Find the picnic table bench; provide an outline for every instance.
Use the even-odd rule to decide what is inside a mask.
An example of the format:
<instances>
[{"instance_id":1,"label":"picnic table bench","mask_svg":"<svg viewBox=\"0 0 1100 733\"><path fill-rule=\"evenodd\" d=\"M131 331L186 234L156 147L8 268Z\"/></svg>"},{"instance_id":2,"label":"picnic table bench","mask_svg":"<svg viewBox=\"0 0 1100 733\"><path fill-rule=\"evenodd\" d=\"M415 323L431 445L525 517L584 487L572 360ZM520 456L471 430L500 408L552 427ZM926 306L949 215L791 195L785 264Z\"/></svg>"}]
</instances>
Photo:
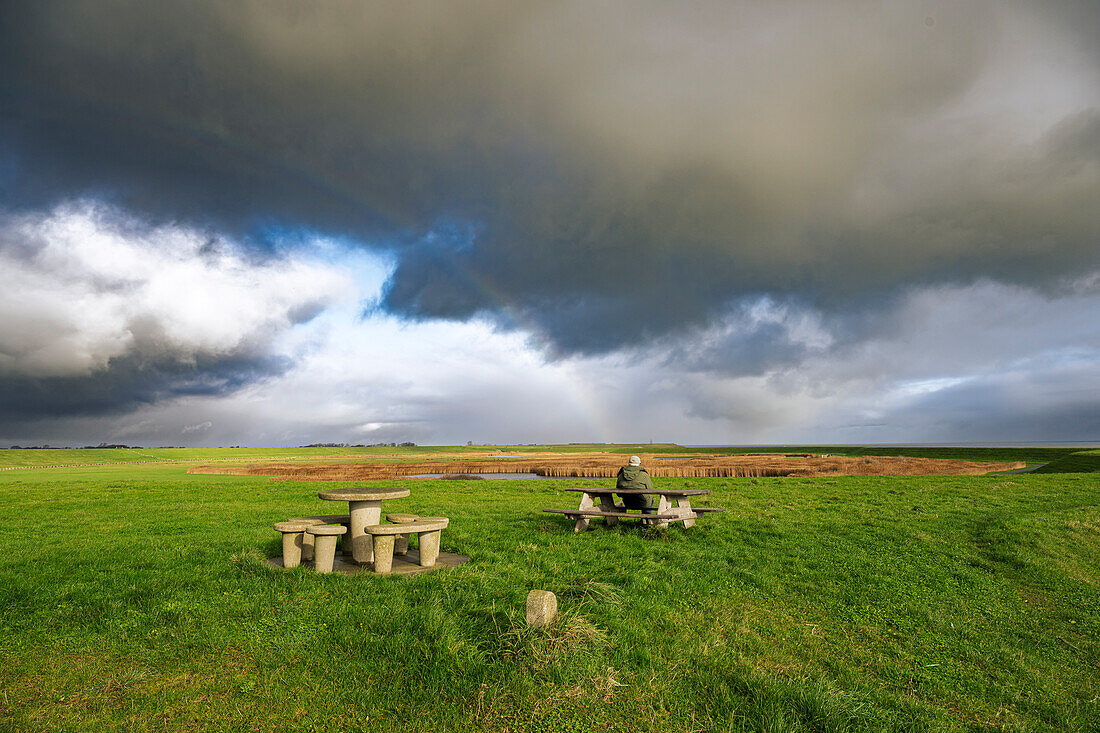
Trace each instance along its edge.
<instances>
[{"instance_id":1,"label":"picnic table bench","mask_svg":"<svg viewBox=\"0 0 1100 733\"><path fill-rule=\"evenodd\" d=\"M286 568L294 568L311 559L315 572L353 572L364 566L371 567L375 573L403 575L428 571L436 567L454 567L468 561L469 557L442 552L440 536L451 520L445 517L426 517L413 514L392 512L385 515L389 523L382 523L382 501L409 497L410 489L395 487L347 487L320 491L318 495L321 500L348 502L348 513L298 517L274 524L274 529L282 535L283 554L281 558L269 560L269 564ZM336 543L341 536L346 559L336 559ZM419 539L417 551L408 550L409 538L414 535Z\"/></svg>"},{"instance_id":2,"label":"picnic table bench","mask_svg":"<svg viewBox=\"0 0 1100 733\"><path fill-rule=\"evenodd\" d=\"M578 533L589 529L592 518L602 518L607 526L614 526L622 519L634 519L661 527L667 527L672 521L682 521L685 528L693 526L699 514L710 512L721 512L725 509L706 507L691 507L690 497L711 494L710 490L700 489L620 489L601 487L571 487L563 490L582 493L580 504L577 510L543 509L548 513L559 513L576 520L573 532ZM629 509L615 502L614 493L621 496L634 495L655 495L659 497L657 507L650 513Z\"/></svg>"}]
</instances>

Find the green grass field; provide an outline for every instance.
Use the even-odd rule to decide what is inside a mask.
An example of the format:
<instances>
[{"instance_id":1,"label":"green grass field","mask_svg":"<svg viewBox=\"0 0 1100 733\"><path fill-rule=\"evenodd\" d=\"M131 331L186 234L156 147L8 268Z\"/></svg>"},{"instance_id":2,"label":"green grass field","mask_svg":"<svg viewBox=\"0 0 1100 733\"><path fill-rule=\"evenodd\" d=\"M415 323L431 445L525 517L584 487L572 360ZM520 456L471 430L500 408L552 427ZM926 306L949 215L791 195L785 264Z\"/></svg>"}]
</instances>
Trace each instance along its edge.
<instances>
[{"instance_id":1,"label":"green grass field","mask_svg":"<svg viewBox=\"0 0 1100 733\"><path fill-rule=\"evenodd\" d=\"M320 461L388 456L420 461L432 459L439 454L501 452L512 454L550 450L563 453L601 451L627 455L634 453L677 454L685 452L719 454L801 452L857 456L872 455L926 457L986 461L1019 460L1040 463L1047 463L1077 455L1100 454L1096 451L1079 451L1073 448L1024 447L1016 448L992 447L860 446L758 447L709 447L688 449L674 444L577 444L549 446L520 445L434 446L419 446L411 448L362 447L274 448L220 448L198 449L176 448L78 449L0 449L0 469L26 467L129 463L150 463L174 461L189 463L230 461L234 462L295 459Z\"/></svg>"},{"instance_id":2,"label":"green grass field","mask_svg":"<svg viewBox=\"0 0 1100 733\"><path fill-rule=\"evenodd\" d=\"M664 484L713 490L704 503L728 508L688 529L603 528L575 536L568 521L539 510L575 506L577 496L560 491L578 481L382 481L414 490L386 509L450 516L442 549L472 557L464 567L417 577L319 576L305 569L272 571L262 560L280 553L272 523L295 515L327 513L333 506L316 498L317 484L241 476L187 475L186 461L0 471L0 730L175 730L802 731L1100 731L1100 476L1088 473L807 479L661 479ZM533 588L556 592L562 618L548 630L530 630L523 623L525 595ZM136 460L240 458L233 451L178 451ZM32 465L40 451L0 451L0 465ZM255 449L261 458L303 454L301 450ZM70 463L118 462L72 452ZM991 449L1039 462L1031 449Z\"/></svg>"},{"instance_id":3,"label":"green grass field","mask_svg":"<svg viewBox=\"0 0 1100 733\"><path fill-rule=\"evenodd\" d=\"M1038 473L1100 473L1100 450L1091 450L1089 451L1078 451L1049 462L1037 469Z\"/></svg>"}]
</instances>

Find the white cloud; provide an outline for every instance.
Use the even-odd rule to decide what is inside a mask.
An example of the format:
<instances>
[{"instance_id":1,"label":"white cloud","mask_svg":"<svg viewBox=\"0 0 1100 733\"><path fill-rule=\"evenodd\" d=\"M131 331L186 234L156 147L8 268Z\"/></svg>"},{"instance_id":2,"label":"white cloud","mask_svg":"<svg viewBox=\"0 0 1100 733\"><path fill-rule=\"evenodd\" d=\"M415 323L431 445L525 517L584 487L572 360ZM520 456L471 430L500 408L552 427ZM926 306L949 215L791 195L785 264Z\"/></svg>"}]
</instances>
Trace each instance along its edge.
<instances>
[{"instance_id":1,"label":"white cloud","mask_svg":"<svg viewBox=\"0 0 1100 733\"><path fill-rule=\"evenodd\" d=\"M132 238L83 209L40 223L17 241L38 245L33 253L6 248L0 255L28 279L2 275L24 294L29 314L62 335L61 357L46 359L18 340L10 324L0 329L27 370L40 357L48 365L75 359L84 371L137 343L132 324L142 318L153 321L177 351L231 349L253 340L290 367L226 394L185 396L162 400L118 416L43 420L32 431L0 436L13 442L100 442L281 445L317 442L413 441L423 443L675 440L684 443L844 442L1043 437L1026 433L1031 425L1063 425L1067 436L1086 423L1080 407L1099 402L1094 378L1100 359L1100 302L1095 276L1084 276L1058 297L986 281L967 286L914 288L869 320L863 313L857 328L845 320L765 298L736 310L710 328L602 356L549 361L532 334L521 330L505 332L482 320L409 322L362 305L376 299L393 264L342 242L319 242L317 258L253 264L227 249L210 256L195 233L168 229ZM317 318L293 326L292 310L323 302ZM187 311L193 295L224 305ZM82 293L78 306L59 297L66 288ZM1000 404L1006 385L1028 392ZM1028 416L1010 436L1014 410Z\"/></svg>"},{"instance_id":2,"label":"white cloud","mask_svg":"<svg viewBox=\"0 0 1100 733\"><path fill-rule=\"evenodd\" d=\"M179 227L141 228L134 222L112 218L113 212L90 205L67 205L44 215L6 216L0 223L4 230L0 250L0 374L20 374L39 378L85 376L106 368L112 359L137 353L149 358L169 357L184 364L200 353L216 357L263 345L272 336L352 290L350 279L335 269L295 257L275 259L264 264L251 263L229 246L213 246L203 233Z\"/></svg>"}]
</instances>

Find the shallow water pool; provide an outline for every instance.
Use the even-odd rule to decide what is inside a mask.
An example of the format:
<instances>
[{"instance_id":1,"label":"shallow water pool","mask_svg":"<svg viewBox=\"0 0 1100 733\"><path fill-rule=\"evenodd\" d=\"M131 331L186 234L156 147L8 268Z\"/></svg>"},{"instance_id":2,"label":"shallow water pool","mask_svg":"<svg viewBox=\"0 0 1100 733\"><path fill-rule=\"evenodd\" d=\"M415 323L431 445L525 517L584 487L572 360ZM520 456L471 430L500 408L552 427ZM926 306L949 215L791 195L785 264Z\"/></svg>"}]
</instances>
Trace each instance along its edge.
<instances>
[{"instance_id":1,"label":"shallow water pool","mask_svg":"<svg viewBox=\"0 0 1100 733\"><path fill-rule=\"evenodd\" d=\"M543 476L531 473L474 473L470 474L461 474L465 476L471 476L483 479L498 480L538 480L547 479L570 478L577 479L574 477L551 477ZM433 478L437 479L457 475L453 473L432 473L428 474L422 474L402 476L398 478L424 478L428 479Z\"/></svg>"}]
</instances>

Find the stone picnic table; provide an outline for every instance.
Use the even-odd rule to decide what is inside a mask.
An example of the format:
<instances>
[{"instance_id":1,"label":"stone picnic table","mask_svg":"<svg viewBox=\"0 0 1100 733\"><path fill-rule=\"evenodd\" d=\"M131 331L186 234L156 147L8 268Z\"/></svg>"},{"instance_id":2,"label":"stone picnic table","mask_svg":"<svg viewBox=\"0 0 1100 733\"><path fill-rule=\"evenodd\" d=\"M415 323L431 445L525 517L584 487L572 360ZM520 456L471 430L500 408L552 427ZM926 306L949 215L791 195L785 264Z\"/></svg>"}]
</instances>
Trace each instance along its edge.
<instances>
[{"instance_id":1,"label":"stone picnic table","mask_svg":"<svg viewBox=\"0 0 1100 733\"><path fill-rule=\"evenodd\" d=\"M408 497L411 492L406 488L353 487L325 490L318 493L319 499L331 501L347 501L349 505L349 517L350 521L348 537L351 544L353 560L359 564L371 563L373 559L373 538L364 530L367 526L381 524L381 506L383 500Z\"/></svg>"},{"instance_id":2,"label":"stone picnic table","mask_svg":"<svg viewBox=\"0 0 1100 733\"><path fill-rule=\"evenodd\" d=\"M699 514L707 512L721 512L725 509L706 507L691 507L690 497L711 494L710 490L700 489L621 489L601 487L571 487L563 490L582 493L580 504L577 510L543 509L549 513L558 513L577 519L573 531L578 533L589 529L591 518L602 518L607 526L614 526L622 519L634 519L666 528L673 521L682 521L685 528L692 527ZM629 509L616 503L614 495L655 495L659 497L658 505L652 513L645 513L639 509Z\"/></svg>"}]
</instances>

